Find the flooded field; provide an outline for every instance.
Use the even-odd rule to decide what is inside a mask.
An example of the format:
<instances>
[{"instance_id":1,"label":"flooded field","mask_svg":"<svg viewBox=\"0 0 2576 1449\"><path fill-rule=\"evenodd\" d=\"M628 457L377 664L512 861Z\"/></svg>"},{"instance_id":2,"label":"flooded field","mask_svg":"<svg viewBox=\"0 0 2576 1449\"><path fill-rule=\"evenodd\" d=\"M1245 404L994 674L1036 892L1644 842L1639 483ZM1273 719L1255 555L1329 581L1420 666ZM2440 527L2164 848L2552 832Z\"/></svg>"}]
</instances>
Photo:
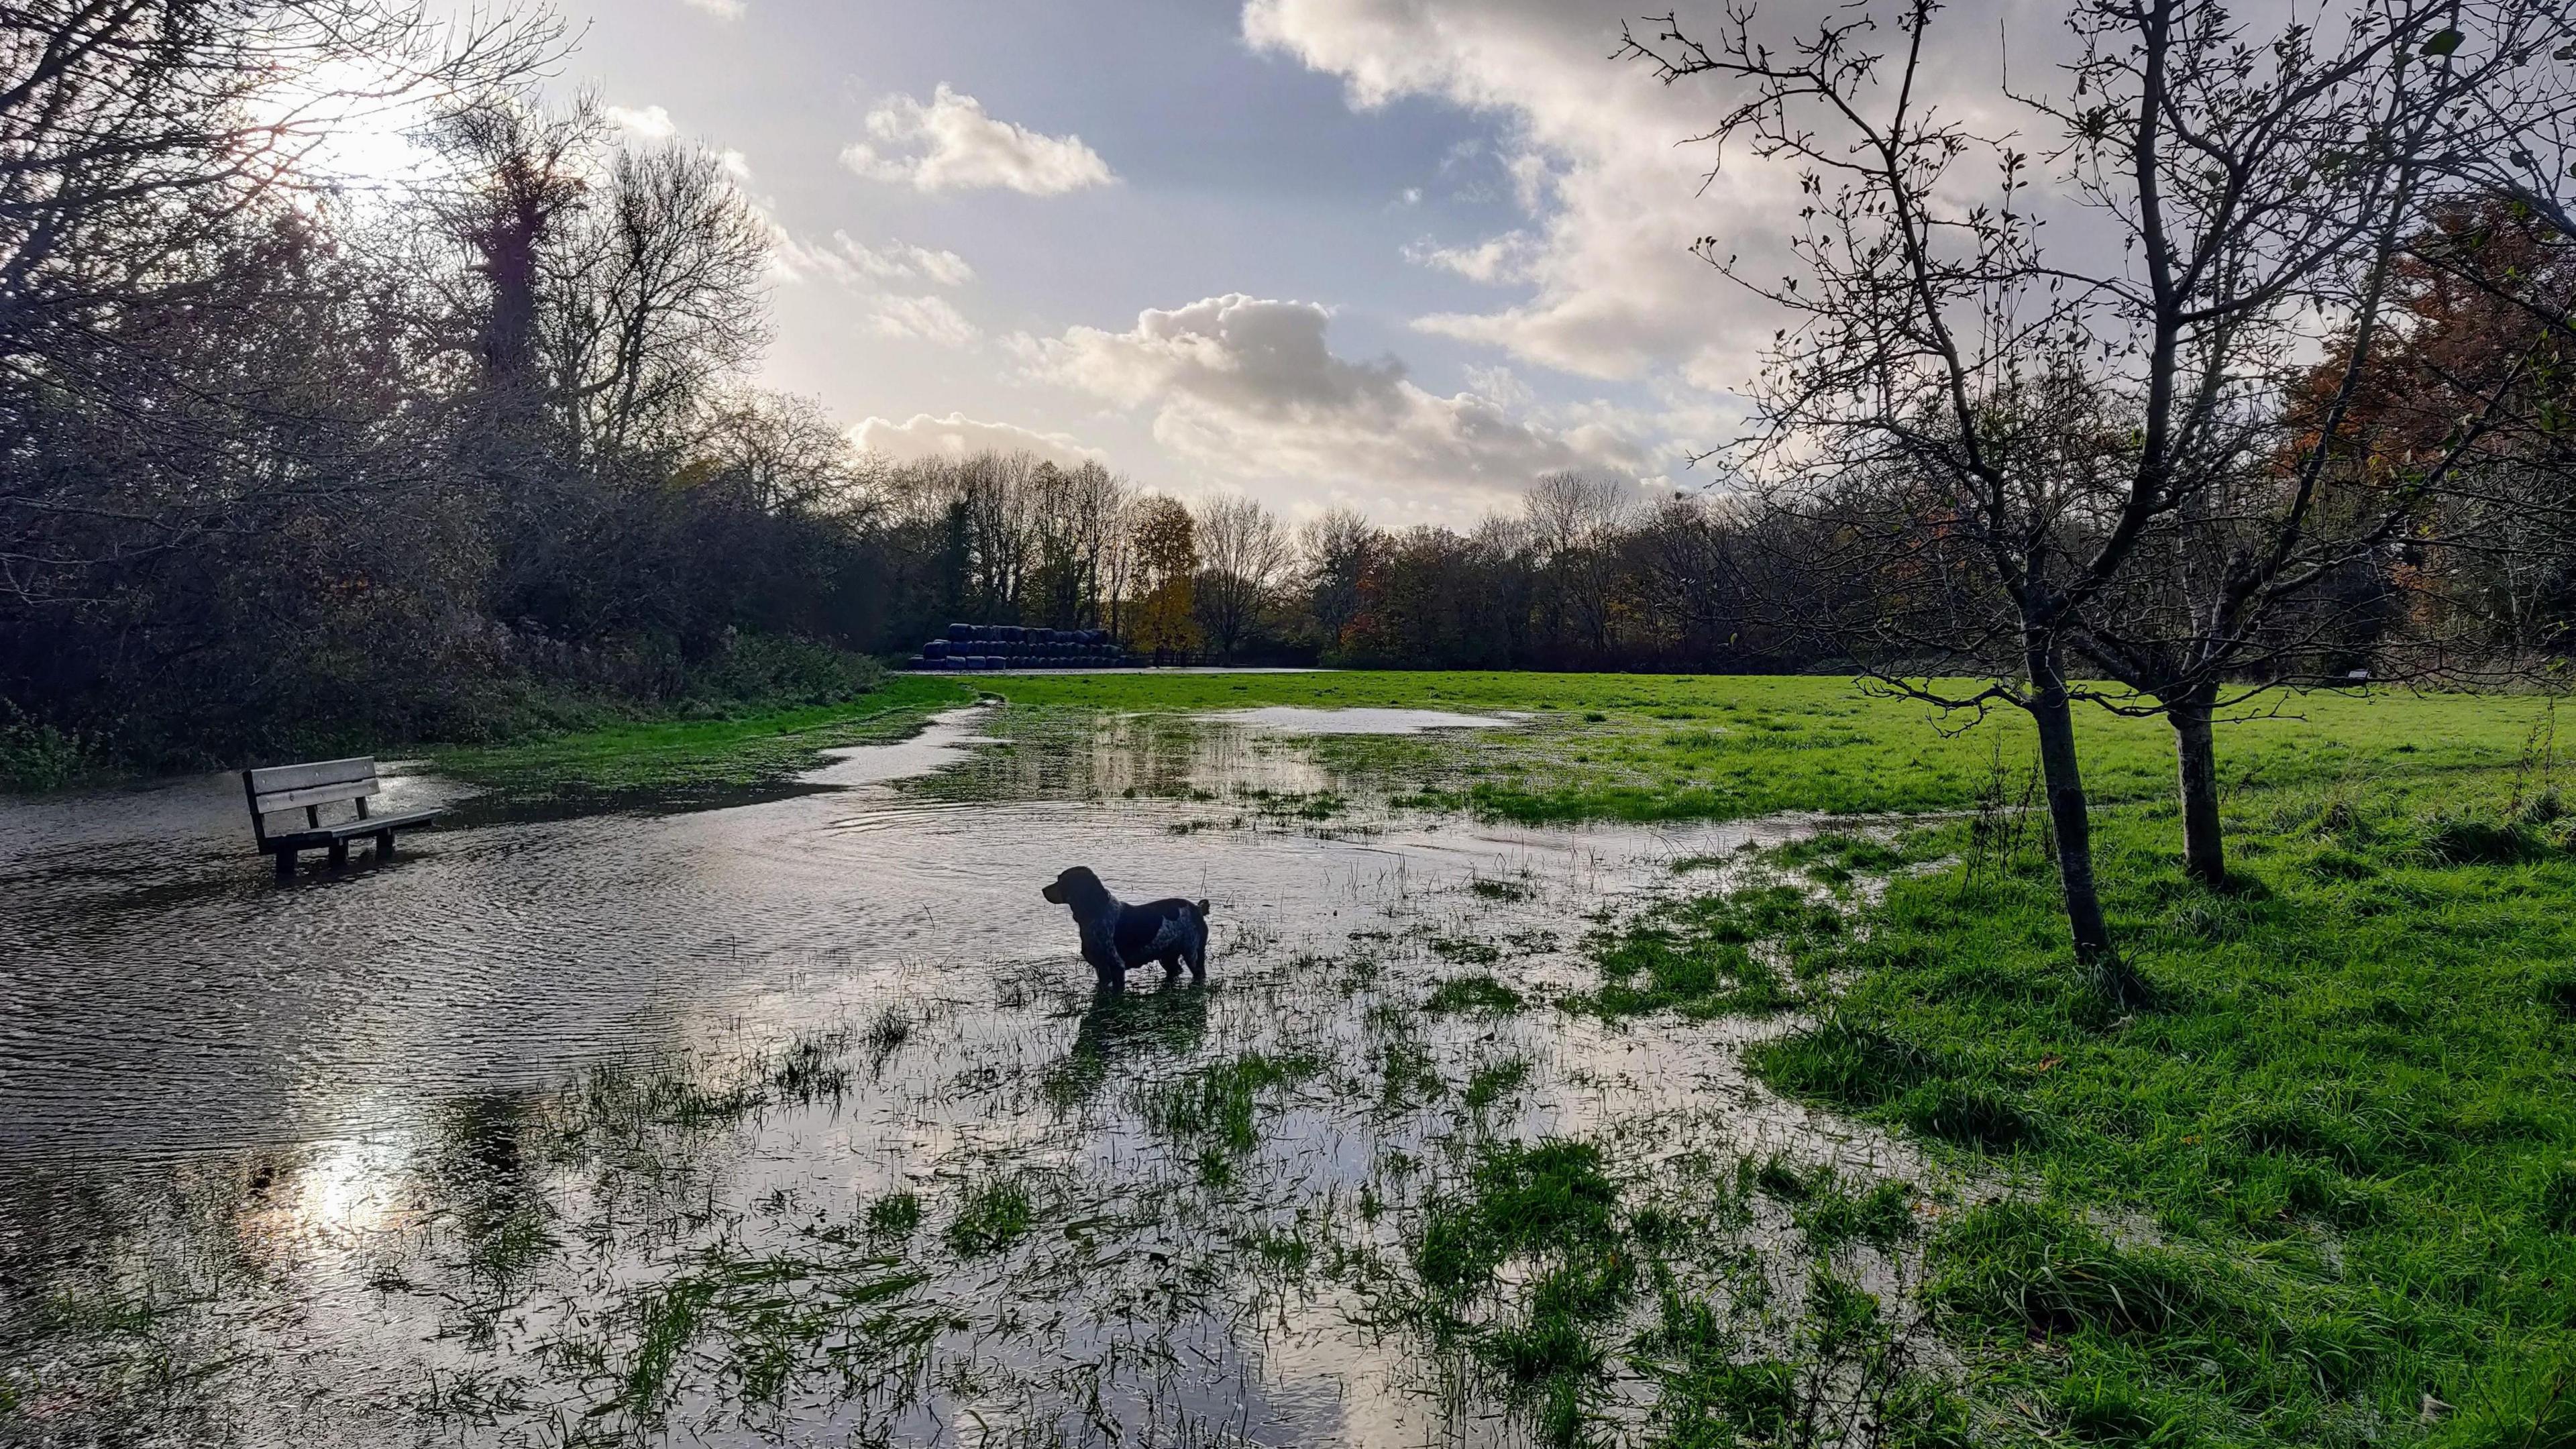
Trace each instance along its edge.
<instances>
[{"instance_id":1,"label":"flooded field","mask_svg":"<svg viewBox=\"0 0 2576 1449\"><path fill-rule=\"evenodd\" d=\"M904 744L850 751L788 796L719 808L546 819L475 807L390 862L277 888L252 854L231 779L0 808L0 1412L11 1444L1495 1444L1679 1437L1711 1411L1879 1415L1905 1391L1908 1336L1838 1299L1900 1279L1921 1166L1890 1141L1784 1103L1747 1079L1735 1049L1783 1019L1615 1022L1583 1006L1602 979L1586 942L1686 882L1705 888L1813 823L1526 829L1395 807L1395 785L1326 768L1311 745L1336 731L1513 729L1511 718L1291 711L1189 717L966 710ZM1211 975L1095 996L1068 917L1038 890L1076 863L1125 896L1212 899ZM454 793L417 774L393 782L392 809Z\"/></svg>"}]
</instances>

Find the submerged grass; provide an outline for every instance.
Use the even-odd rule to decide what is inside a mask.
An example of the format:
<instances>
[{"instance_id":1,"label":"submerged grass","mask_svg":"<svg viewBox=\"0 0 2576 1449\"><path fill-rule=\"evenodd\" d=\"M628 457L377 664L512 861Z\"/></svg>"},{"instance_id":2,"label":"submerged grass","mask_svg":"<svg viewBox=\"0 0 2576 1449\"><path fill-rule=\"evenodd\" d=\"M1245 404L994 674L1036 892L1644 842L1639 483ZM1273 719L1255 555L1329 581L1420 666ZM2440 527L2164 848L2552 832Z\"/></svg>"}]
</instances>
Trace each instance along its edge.
<instances>
[{"instance_id":1,"label":"submerged grass","mask_svg":"<svg viewBox=\"0 0 2576 1449\"><path fill-rule=\"evenodd\" d=\"M1837 939L1845 929L1842 913L1791 885L1762 884L1723 894L1658 903L1639 918L1595 942L1595 957L1605 984L1585 1004L1612 1016L1668 1009L1692 1016L1767 1015L1796 1006L1805 998L1790 977L1790 968L1820 943Z\"/></svg>"},{"instance_id":2,"label":"submerged grass","mask_svg":"<svg viewBox=\"0 0 2576 1449\"><path fill-rule=\"evenodd\" d=\"M1424 1010L1434 1014L1508 1014L1520 1011L1527 1002L1522 993L1489 974L1477 973L1446 979L1434 988L1424 1003Z\"/></svg>"},{"instance_id":3,"label":"submerged grass","mask_svg":"<svg viewBox=\"0 0 2576 1449\"><path fill-rule=\"evenodd\" d=\"M1234 1155L1250 1151L1260 1141L1256 1117L1262 1095L1291 1089L1315 1077L1326 1065L1318 1056L1303 1052L1267 1053L1250 1051L1182 1074L1151 1091L1143 1113L1150 1124L1169 1137L1202 1143Z\"/></svg>"}]
</instances>

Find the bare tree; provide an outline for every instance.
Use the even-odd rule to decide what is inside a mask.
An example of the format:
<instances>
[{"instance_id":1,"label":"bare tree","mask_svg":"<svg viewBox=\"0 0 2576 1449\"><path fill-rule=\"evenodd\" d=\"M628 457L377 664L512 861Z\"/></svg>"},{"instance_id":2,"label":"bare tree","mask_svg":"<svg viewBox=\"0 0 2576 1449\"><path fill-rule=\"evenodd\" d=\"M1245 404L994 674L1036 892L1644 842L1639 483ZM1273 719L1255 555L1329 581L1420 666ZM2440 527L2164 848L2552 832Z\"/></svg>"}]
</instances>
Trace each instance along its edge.
<instances>
[{"instance_id":1,"label":"bare tree","mask_svg":"<svg viewBox=\"0 0 2576 1449\"><path fill-rule=\"evenodd\" d=\"M769 258L768 228L734 186L720 158L703 150L668 145L648 151L621 149L610 158L601 194L559 246L543 254L541 346L575 463L617 464L641 448L666 448L683 438L685 423L714 380L751 362L768 339L761 278Z\"/></svg>"},{"instance_id":2,"label":"bare tree","mask_svg":"<svg viewBox=\"0 0 2576 1449\"><path fill-rule=\"evenodd\" d=\"M1274 590L1295 559L1289 535L1276 517L1256 502L1245 497L1213 500L1198 511L1195 519L1200 565L1194 600L1196 613L1222 658L1232 658L1258 622Z\"/></svg>"},{"instance_id":3,"label":"bare tree","mask_svg":"<svg viewBox=\"0 0 2576 1449\"><path fill-rule=\"evenodd\" d=\"M1041 463L1030 453L983 453L970 456L953 465L951 486L962 510L970 547L969 591L974 608L986 618L1016 619L1022 607L1022 587L1032 559L1034 496L1030 483Z\"/></svg>"},{"instance_id":4,"label":"bare tree","mask_svg":"<svg viewBox=\"0 0 2576 1449\"><path fill-rule=\"evenodd\" d=\"M1705 45L1670 20L1628 46L1669 80L1715 76L1738 90L1709 137L1799 168L1806 205L1792 242L1803 276L1762 280L1704 238L1706 259L1798 320L1780 333L1756 398L1763 428L1734 461L1774 505L1836 521L1817 576L1873 583L1819 616L1885 685L1950 709L2020 708L2034 720L2074 952L2117 997L2134 989L2101 912L2071 706L2080 697L2113 698L2072 675L2070 657L2113 636L2101 607L2143 559L2194 556L2147 546L2158 531L2221 518L2246 535L2243 550L2213 567L2176 676L2157 685L2180 694L2221 676L2265 616L2381 527L2393 533L2440 477L2435 469L2402 481L2370 511L2377 520L2327 547L2316 530L2339 420L2282 468L2283 409L2311 343L2379 306L2389 260L2438 186L2435 159L2496 142L2527 121L2512 100L2522 79L2565 40L2564 0L2363 0L2335 11L2331 28L2294 24L2262 37L2208 0L2087 0L2070 17L2080 52L2066 96L2008 96L2048 133L2036 157L2017 136L1982 137L1938 104L1927 49L1936 3L1844 9L1779 49L1740 11ZM2053 212L2079 219L2062 247L2043 228ZM1961 668L1983 677L1962 690L1931 676Z\"/></svg>"},{"instance_id":5,"label":"bare tree","mask_svg":"<svg viewBox=\"0 0 2576 1449\"><path fill-rule=\"evenodd\" d=\"M1328 651L1343 647L1345 632L1361 610L1366 574L1385 552L1384 536L1359 512L1341 507L1312 518L1299 531L1299 555L1304 568L1308 608L1317 630L1319 647Z\"/></svg>"},{"instance_id":6,"label":"bare tree","mask_svg":"<svg viewBox=\"0 0 2576 1449\"><path fill-rule=\"evenodd\" d=\"M1638 496L1634 481L1605 473L1563 471L1542 476L1524 496L1524 510L1546 590L1547 607L1566 621L1588 656L1602 658L1610 648L1620 570L1617 549L1637 510Z\"/></svg>"},{"instance_id":7,"label":"bare tree","mask_svg":"<svg viewBox=\"0 0 2576 1449\"><path fill-rule=\"evenodd\" d=\"M396 103L514 82L556 52L554 26L511 19L460 28L442 27L412 0L24 0L0 10L0 353L20 355L48 329L95 323L100 309L140 304L187 287L186 256L262 201L321 182L304 163L325 138Z\"/></svg>"},{"instance_id":8,"label":"bare tree","mask_svg":"<svg viewBox=\"0 0 2576 1449\"><path fill-rule=\"evenodd\" d=\"M544 256L557 247L591 191L589 156L606 134L596 106L585 97L560 114L538 111L507 90L467 99L446 111L428 131L427 140L448 162L451 172L425 191L424 201L471 257L467 270L481 288L480 297L452 296L449 303L462 315L480 315L475 344L488 392L506 433L523 434L535 428L544 393L540 367L540 317Z\"/></svg>"},{"instance_id":9,"label":"bare tree","mask_svg":"<svg viewBox=\"0 0 2576 1449\"><path fill-rule=\"evenodd\" d=\"M1140 514L1145 502L1131 491L1122 489L1104 520L1106 529L1099 556L1099 618L1114 641L1128 639L1143 574L1139 550Z\"/></svg>"},{"instance_id":10,"label":"bare tree","mask_svg":"<svg viewBox=\"0 0 2576 1449\"><path fill-rule=\"evenodd\" d=\"M1101 618L1104 558L1113 541L1127 490L1123 481L1096 462L1087 462L1065 470L1050 463L1040 465L1032 477L1035 590L1034 606L1044 623L1059 628L1088 628Z\"/></svg>"}]
</instances>

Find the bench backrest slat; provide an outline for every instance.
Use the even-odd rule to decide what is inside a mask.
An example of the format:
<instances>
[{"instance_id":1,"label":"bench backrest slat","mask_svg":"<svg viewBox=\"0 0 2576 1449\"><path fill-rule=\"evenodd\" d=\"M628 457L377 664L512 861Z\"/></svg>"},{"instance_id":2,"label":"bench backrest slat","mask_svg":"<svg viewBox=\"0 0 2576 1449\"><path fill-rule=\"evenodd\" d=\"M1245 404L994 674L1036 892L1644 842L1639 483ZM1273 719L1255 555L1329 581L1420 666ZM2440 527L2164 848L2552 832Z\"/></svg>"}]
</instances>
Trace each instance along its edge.
<instances>
[{"instance_id":1,"label":"bench backrest slat","mask_svg":"<svg viewBox=\"0 0 2576 1449\"><path fill-rule=\"evenodd\" d=\"M311 786L292 790L264 792L254 796L256 810L263 814L357 799L380 794L383 787L377 780Z\"/></svg>"},{"instance_id":2,"label":"bench backrest slat","mask_svg":"<svg viewBox=\"0 0 2576 1449\"><path fill-rule=\"evenodd\" d=\"M272 767L246 771L251 792L263 794L321 785L373 780L379 775L374 757L354 757L339 760Z\"/></svg>"},{"instance_id":3,"label":"bench backrest slat","mask_svg":"<svg viewBox=\"0 0 2576 1449\"><path fill-rule=\"evenodd\" d=\"M245 786L255 815L354 800L382 793L375 760L371 756L244 771Z\"/></svg>"}]
</instances>

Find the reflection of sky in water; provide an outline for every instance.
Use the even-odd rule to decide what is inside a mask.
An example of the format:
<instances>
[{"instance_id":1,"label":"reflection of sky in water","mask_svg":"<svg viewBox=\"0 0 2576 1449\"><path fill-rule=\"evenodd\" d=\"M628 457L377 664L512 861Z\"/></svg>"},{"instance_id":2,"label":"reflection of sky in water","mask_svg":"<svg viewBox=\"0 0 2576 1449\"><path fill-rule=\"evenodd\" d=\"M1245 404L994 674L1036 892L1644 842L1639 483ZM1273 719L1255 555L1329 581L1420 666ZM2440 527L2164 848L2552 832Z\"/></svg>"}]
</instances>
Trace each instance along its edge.
<instances>
[{"instance_id":1,"label":"reflection of sky in water","mask_svg":"<svg viewBox=\"0 0 2576 1449\"><path fill-rule=\"evenodd\" d=\"M1398 1192L1386 1154L1433 1162L1458 1130L1454 1100L1387 1105L1375 1079L1399 1028L1446 1077L1525 1057L1531 1084L1482 1123L1494 1133L1626 1136L1649 1162L1713 1143L1884 1159L1893 1149L1782 1105L1746 1082L1729 1045L1757 1027L1604 1024L1546 1008L1499 1020L1379 1016L1458 971L1456 941L1493 953L1492 971L1542 995L1592 984L1580 945L1603 912L1669 881L1668 862L1801 833L1805 822L1536 830L1385 811L1273 730L1145 716L1011 715L1008 740L975 743L989 716L965 711L907 744L843 752L814 778L839 790L693 814L503 823L431 834L393 867L273 889L219 790L201 784L0 810L0 889L27 906L0 925L20 988L0 1030L0 1268L107 1297L159 1283L207 1296L202 1317L172 1320L173 1356L210 1355L208 1440L381 1443L387 1418L434 1408L466 1442L493 1442L595 1399L600 1380L561 1369L710 1255L865 1255L827 1232L891 1190L919 1190L934 1222L964 1185L1014 1173L1043 1185L1045 1229L1025 1252L949 1265L889 1302L929 1322L945 1388L812 1390L764 1428L742 1426L725 1367L702 1354L681 1364L671 1422L712 1443L863 1431L972 1443L972 1407L994 1426L1045 1424L1095 1392L1120 1424L1273 1443L1508 1442L1515 1432L1484 1408L1423 1396L1420 1368L1351 1325L1356 1305L1308 1292L1263 1296L1244 1234L1329 1213L1356 1240L1392 1241L1350 1212L1361 1190ZM1132 899L1174 893L1215 899L1212 991L1093 1003L1066 918L1037 889L1077 862ZM1249 1050L1306 1053L1324 1065L1270 1114L1265 1143L1216 1184L1141 1111L1158 1082ZM674 1109L667 1094L751 1083L793 1039L821 1040L846 1089L754 1110ZM1317 831L1276 805L1330 791L1364 802ZM521 1382L518 1408L459 1408L459 1384Z\"/></svg>"},{"instance_id":2,"label":"reflection of sky in water","mask_svg":"<svg viewBox=\"0 0 2576 1449\"><path fill-rule=\"evenodd\" d=\"M1290 706L1270 706L1198 715L1198 719L1272 733L1303 735L1410 735L1438 729L1487 728L1508 726L1524 715L1473 715L1432 710L1359 707L1336 709L1324 709Z\"/></svg>"}]
</instances>

